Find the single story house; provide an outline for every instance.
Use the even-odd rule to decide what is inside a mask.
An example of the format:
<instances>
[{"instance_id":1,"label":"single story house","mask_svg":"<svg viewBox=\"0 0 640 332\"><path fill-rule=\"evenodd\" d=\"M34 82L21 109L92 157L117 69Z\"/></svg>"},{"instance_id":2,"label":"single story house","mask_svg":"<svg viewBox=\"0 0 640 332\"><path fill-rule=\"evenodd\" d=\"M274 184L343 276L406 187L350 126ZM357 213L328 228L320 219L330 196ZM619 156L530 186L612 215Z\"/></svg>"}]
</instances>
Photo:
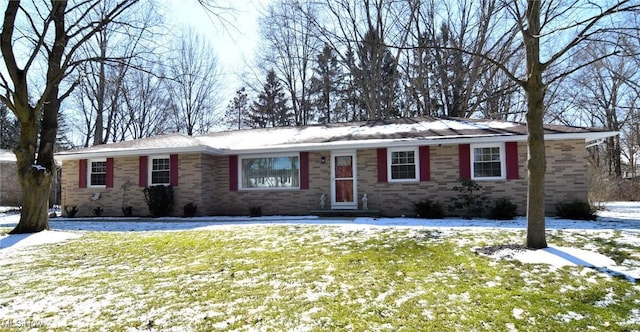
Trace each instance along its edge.
<instances>
[{"instance_id":1,"label":"single story house","mask_svg":"<svg viewBox=\"0 0 640 332\"><path fill-rule=\"evenodd\" d=\"M459 184L459 178L473 179L481 184L489 198L509 197L518 207L519 213L525 213L527 189L527 129L524 123L488 120L424 117L290 127L215 132L199 136L170 134L61 152L55 156L62 164L62 206L79 206L78 216L89 215L94 207L101 207L106 215L122 215L121 206L133 206L135 215L149 215L142 189L152 185L173 185L175 201L173 214L180 217L185 203L197 204L197 215L247 215L251 207L260 207L264 215L307 215L318 209L378 209L383 216L414 215L414 203L424 199L439 201L446 207L457 193L452 188ZM545 124L547 163L546 190L546 210L552 214L556 203L576 199L587 200L588 188L586 147L618 133L599 129Z\"/></svg>"}]
</instances>

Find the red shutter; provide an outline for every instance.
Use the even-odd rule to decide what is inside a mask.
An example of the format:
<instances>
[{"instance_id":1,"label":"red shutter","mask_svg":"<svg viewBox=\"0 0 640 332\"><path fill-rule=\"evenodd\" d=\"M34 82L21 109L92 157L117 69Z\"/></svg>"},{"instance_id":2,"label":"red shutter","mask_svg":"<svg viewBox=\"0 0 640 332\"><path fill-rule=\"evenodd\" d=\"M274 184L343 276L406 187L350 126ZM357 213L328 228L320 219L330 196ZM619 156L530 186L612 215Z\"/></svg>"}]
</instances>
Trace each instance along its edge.
<instances>
[{"instance_id":1,"label":"red shutter","mask_svg":"<svg viewBox=\"0 0 640 332\"><path fill-rule=\"evenodd\" d=\"M178 186L178 180L179 176L178 169L178 155L176 154L171 154L170 157L170 185L174 187Z\"/></svg>"},{"instance_id":2,"label":"red shutter","mask_svg":"<svg viewBox=\"0 0 640 332\"><path fill-rule=\"evenodd\" d=\"M114 159L112 158L107 158L106 161L106 168L107 166L106 173L106 187L109 188L113 188L114 184Z\"/></svg>"},{"instance_id":3,"label":"red shutter","mask_svg":"<svg viewBox=\"0 0 640 332\"><path fill-rule=\"evenodd\" d=\"M430 175L430 147L428 146L420 146L419 149L419 153L420 175L420 181L429 181L431 180Z\"/></svg>"},{"instance_id":4,"label":"red shutter","mask_svg":"<svg viewBox=\"0 0 640 332\"><path fill-rule=\"evenodd\" d=\"M466 179L471 179L471 165L470 148L470 144L459 144L459 169L460 177Z\"/></svg>"},{"instance_id":5,"label":"red shutter","mask_svg":"<svg viewBox=\"0 0 640 332\"><path fill-rule=\"evenodd\" d=\"M307 152L301 152L300 155L300 189L309 189L309 153Z\"/></svg>"},{"instance_id":6,"label":"red shutter","mask_svg":"<svg viewBox=\"0 0 640 332\"><path fill-rule=\"evenodd\" d=\"M506 142L505 145L506 169L506 179L519 179L518 146L518 142Z\"/></svg>"},{"instance_id":7,"label":"red shutter","mask_svg":"<svg viewBox=\"0 0 640 332\"><path fill-rule=\"evenodd\" d=\"M79 160L79 188L87 188L87 161L86 159L83 159Z\"/></svg>"},{"instance_id":8,"label":"red shutter","mask_svg":"<svg viewBox=\"0 0 640 332\"><path fill-rule=\"evenodd\" d=\"M378 148L377 151L377 168L378 182L381 183L385 183L388 181L387 174L387 149L385 148Z\"/></svg>"},{"instance_id":9,"label":"red shutter","mask_svg":"<svg viewBox=\"0 0 640 332\"><path fill-rule=\"evenodd\" d=\"M139 159L139 187L146 187L148 182L148 157L146 156L140 156Z\"/></svg>"},{"instance_id":10,"label":"red shutter","mask_svg":"<svg viewBox=\"0 0 640 332\"><path fill-rule=\"evenodd\" d=\"M229 158L229 190L232 191L237 191L238 189L238 156L236 155L230 155Z\"/></svg>"}]
</instances>

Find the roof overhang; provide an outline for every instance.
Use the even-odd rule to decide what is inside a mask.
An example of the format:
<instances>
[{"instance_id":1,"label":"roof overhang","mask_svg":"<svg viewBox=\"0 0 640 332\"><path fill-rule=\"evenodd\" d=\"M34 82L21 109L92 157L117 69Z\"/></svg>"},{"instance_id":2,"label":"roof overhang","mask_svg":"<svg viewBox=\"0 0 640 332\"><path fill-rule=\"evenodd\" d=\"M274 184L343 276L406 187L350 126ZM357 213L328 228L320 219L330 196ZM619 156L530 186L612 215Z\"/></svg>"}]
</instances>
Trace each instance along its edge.
<instances>
[{"instance_id":1,"label":"roof overhang","mask_svg":"<svg viewBox=\"0 0 640 332\"><path fill-rule=\"evenodd\" d=\"M366 149L384 147L434 146L445 145L474 144L512 142L519 142L527 140L527 135L497 135L475 136L447 136L416 138L359 140L330 142L286 144L262 147L225 149L218 150L218 154L230 155L237 154L259 154L279 152L317 151L359 149ZM584 140L586 144L606 138L618 135L618 132L594 132L592 133L573 133L551 134L545 135L545 141L570 140Z\"/></svg>"},{"instance_id":2,"label":"roof overhang","mask_svg":"<svg viewBox=\"0 0 640 332\"><path fill-rule=\"evenodd\" d=\"M310 143L305 142L285 144L230 148L217 148L206 145L200 145L184 147L138 148L126 148L122 149L105 147L92 151L66 151L56 155L56 159L61 161L68 160L149 155L163 155L179 153L200 153L214 155L254 154L262 154L286 152L315 151L366 149L386 147L433 146L484 143L518 142L527 140L527 135L513 135L495 134L497 135L464 136L458 135L409 138L348 140ZM606 138L618 135L618 132L608 131L601 132L561 133L545 134L545 141L570 140L584 140L587 146L597 144Z\"/></svg>"},{"instance_id":3,"label":"roof overhang","mask_svg":"<svg viewBox=\"0 0 640 332\"><path fill-rule=\"evenodd\" d=\"M184 153L221 154L220 150L204 145L197 145L199 146L183 147L148 148L130 149L111 149L107 148L94 151L80 151L76 152L72 151L66 151L55 155L55 158L62 161L65 160L91 159L96 158L120 157L149 155L156 155Z\"/></svg>"}]
</instances>

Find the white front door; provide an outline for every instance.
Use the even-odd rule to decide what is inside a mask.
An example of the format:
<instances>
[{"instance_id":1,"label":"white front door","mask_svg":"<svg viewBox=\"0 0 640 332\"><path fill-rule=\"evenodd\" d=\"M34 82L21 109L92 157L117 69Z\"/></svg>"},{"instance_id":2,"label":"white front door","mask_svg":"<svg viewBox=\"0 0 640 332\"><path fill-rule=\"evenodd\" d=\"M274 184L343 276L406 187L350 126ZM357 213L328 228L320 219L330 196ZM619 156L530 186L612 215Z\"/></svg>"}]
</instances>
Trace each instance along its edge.
<instances>
[{"instance_id":1,"label":"white front door","mask_svg":"<svg viewBox=\"0 0 640 332\"><path fill-rule=\"evenodd\" d=\"M357 179L356 152L337 152L332 153L331 168L331 195L332 209L357 209L358 205L357 198Z\"/></svg>"}]
</instances>

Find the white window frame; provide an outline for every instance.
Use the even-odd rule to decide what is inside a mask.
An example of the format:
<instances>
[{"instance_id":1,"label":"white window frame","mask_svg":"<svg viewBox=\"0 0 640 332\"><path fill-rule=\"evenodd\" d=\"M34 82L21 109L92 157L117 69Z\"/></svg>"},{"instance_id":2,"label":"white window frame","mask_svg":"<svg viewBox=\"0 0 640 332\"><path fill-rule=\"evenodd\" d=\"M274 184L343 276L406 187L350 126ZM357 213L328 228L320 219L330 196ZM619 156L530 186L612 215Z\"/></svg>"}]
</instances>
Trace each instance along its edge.
<instances>
[{"instance_id":1,"label":"white window frame","mask_svg":"<svg viewBox=\"0 0 640 332\"><path fill-rule=\"evenodd\" d=\"M170 185L171 177L171 159L169 155L158 155L154 156L149 156L148 159L148 185L150 186L154 186L161 185L168 186ZM168 182L164 183L153 183L152 181L153 165L153 160L157 160L155 159L165 159L169 160L169 177Z\"/></svg>"},{"instance_id":2,"label":"white window frame","mask_svg":"<svg viewBox=\"0 0 640 332\"><path fill-rule=\"evenodd\" d=\"M99 158L95 159L91 159L87 160L87 187L94 188L106 188L107 176L108 169L107 162L106 158ZM92 164L95 162L104 162L105 164L105 184L100 185L96 185L92 184ZM103 173L98 173L101 174Z\"/></svg>"},{"instance_id":3,"label":"white window frame","mask_svg":"<svg viewBox=\"0 0 640 332\"><path fill-rule=\"evenodd\" d=\"M485 180L506 180L506 162L505 143L485 143L483 144L472 144L470 147L471 158L470 159L471 179L474 180L484 181ZM489 177L475 176L475 149L479 148L499 148L501 176L497 177Z\"/></svg>"},{"instance_id":4,"label":"white window frame","mask_svg":"<svg viewBox=\"0 0 640 332\"><path fill-rule=\"evenodd\" d=\"M420 181L420 166L419 149L416 147L402 147L398 148L387 148L387 178L388 182L392 183L411 183ZM414 152L414 157L415 171L414 178L400 179L392 179L392 164L393 160L392 156L394 152Z\"/></svg>"},{"instance_id":5,"label":"white window frame","mask_svg":"<svg viewBox=\"0 0 640 332\"><path fill-rule=\"evenodd\" d=\"M238 157L238 190L247 191L271 191L275 190L279 191L294 190L300 190L301 171L300 166L301 159L300 157L300 153L279 153L277 154L265 154L247 155L243 155ZM244 160L248 159L267 158L280 158L283 157L298 157L298 187L247 187L249 188L243 186L243 169L242 165Z\"/></svg>"}]
</instances>

